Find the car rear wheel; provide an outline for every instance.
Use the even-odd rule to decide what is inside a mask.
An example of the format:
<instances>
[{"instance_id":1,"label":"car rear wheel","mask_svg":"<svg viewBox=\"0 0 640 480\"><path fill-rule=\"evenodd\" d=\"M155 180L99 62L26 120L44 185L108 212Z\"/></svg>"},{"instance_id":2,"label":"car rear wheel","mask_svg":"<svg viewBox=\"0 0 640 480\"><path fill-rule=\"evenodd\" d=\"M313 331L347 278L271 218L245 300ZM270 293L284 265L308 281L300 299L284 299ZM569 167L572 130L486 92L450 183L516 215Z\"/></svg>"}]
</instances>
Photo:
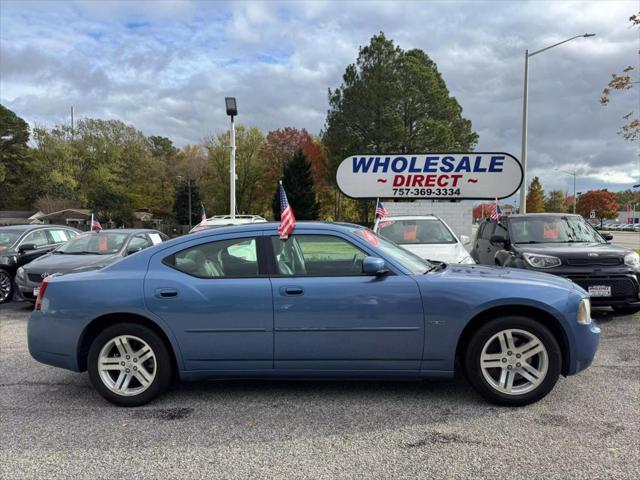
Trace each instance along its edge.
<instances>
[{"instance_id":1,"label":"car rear wheel","mask_svg":"<svg viewBox=\"0 0 640 480\"><path fill-rule=\"evenodd\" d=\"M510 406L521 406L536 402L548 394L553 388L560 374L562 358L559 345L552 333L542 324L528 317L499 317L484 325L471 337L465 356L465 372L471 384L483 397L496 404Z\"/></svg>"},{"instance_id":2,"label":"car rear wheel","mask_svg":"<svg viewBox=\"0 0 640 480\"><path fill-rule=\"evenodd\" d=\"M615 312L621 315L631 315L640 312L640 307L636 306L631 306L617 305L612 307Z\"/></svg>"},{"instance_id":3,"label":"car rear wheel","mask_svg":"<svg viewBox=\"0 0 640 480\"><path fill-rule=\"evenodd\" d=\"M91 382L99 393L106 399L118 405L131 407L146 404L167 389L172 377L172 363L170 354L162 339L153 330L137 324L123 323L111 326L104 330L94 339L89 350L88 361L88 371Z\"/></svg>"},{"instance_id":4,"label":"car rear wheel","mask_svg":"<svg viewBox=\"0 0 640 480\"><path fill-rule=\"evenodd\" d=\"M0 304L8 302L12 299L14 291L13 282L11 275L7 271L0 269Z\"/></svg>"}]
</instances>

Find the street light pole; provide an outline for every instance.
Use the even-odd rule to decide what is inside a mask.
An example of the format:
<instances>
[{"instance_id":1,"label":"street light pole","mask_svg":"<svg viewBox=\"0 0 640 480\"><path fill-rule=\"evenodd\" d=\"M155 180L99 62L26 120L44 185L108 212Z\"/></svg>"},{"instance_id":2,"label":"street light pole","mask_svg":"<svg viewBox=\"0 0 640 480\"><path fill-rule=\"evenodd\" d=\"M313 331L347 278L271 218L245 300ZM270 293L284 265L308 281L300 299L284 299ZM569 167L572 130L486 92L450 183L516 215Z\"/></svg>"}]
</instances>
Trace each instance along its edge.
<instances>
[{"instance_id":1,"label":"street light pole","mask_svg":"<svg viewBox=\"0 0 640 480\"><path fill-rule=\"evenodd\" d=\"M230 140L231 145L230 164L230 215L232 219L235 219L236 209L236 196L235 192L236 174L236 153L235 130L234 116L238 114L237 105L235 97L225 97L226 113L231 117Z\"/></svg>"},{"instance_id":2,"label":"street light pole","mask_svg":"<svg viewBox=\"0 0 640 480\"><path fill-rule=\"evenodd\" d=\"M556 168L555 171L556 171L567 174L573 176L573 212L575 215L576 211L577 200L576 189L576 176L577 172L575 170L573 171L566 171L559 169Z\"/></svg>"},{"instance_id":3,"label":"street light pole","mask_svg":"<svg viewBox=\"0 0 640 480\"><path fill-rule=\"evenodd\" d=\"M586 38L595 36L595 34L578 35L557 43L536 51L529 53L528 48L525 52L524 80L523 103L522 143L521 148L521 161L523 172L523 180L520 192L520 213L526 213L526 200L527 178L527 141L528 119L528 74L529 58L533 56L555 47L581 37Z\"/></svg>"},{"instance_id":4,"label":"street light pole","mask_svg":"<svg viewBox=\"0 0 640 480\"><path fill-rule=\"evenodd\" d=\"M191 183L191 179L187 177L188 189L188 204L189 216L188 214L189 220L189 230L193 229L192 228L192 204Z\"/></svg>"}]
</instances>

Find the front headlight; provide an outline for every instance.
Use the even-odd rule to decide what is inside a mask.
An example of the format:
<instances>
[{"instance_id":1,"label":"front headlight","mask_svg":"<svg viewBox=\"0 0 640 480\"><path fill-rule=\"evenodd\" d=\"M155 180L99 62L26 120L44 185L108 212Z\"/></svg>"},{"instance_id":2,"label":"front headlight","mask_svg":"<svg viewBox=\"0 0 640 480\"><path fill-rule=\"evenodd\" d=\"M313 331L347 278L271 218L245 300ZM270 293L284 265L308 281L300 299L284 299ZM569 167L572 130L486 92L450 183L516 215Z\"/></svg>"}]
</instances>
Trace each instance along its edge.
<instances>
[{"instance_id":1,"label":"front headlight","mask_svg":"<svg viewBox=\"0 0 640 480\"><path fill-rule=\"evenodd\" d=\"M628 265L636 268L640 268L640 256L639 254L635 252L631 252L624 257L624 263Z\"/></svg>"},{"instance_id":2,"label":"front headlight","mask_svg":"<svg viewBox=\"0 0 640 480\"><path fill-rule=\"evenodd\" d=\"M24 278L24 269L21 267L17 270L16 274L16 278L20 280L23 280Z\"/></svg>"},{"instance_id":3,"label":"front headlight","mask_svg":"<svg viewBox=\"0 0 640 480\"><path fill-rule=\"evenodd\" d=\"M588 325L592 322L590 311L590 298L583 298L580 302L579 307L578 305L577 324Z\"/></svg>"},{"instance_id":4,"label":"front headlight","mask_svg":"<svg viewBox=\"0 0 640 480\"><path fill-rule=\"evenodd\" d=\"M555 267L561 265L561 261L558 257L538 254L525 252L523 256L526 262L531 266L535 268L550 268Z\"/></svg>"}]
</instances>

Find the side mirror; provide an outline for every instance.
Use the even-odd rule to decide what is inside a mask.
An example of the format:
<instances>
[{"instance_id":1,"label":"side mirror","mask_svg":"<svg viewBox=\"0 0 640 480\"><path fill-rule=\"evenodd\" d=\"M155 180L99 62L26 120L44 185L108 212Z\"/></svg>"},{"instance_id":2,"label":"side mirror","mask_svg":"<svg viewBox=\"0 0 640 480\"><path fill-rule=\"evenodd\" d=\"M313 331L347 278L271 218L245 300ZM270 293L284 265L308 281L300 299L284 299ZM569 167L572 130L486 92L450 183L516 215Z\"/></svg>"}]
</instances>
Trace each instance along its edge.
<instances>
[{"instance_id":1,"label":"side mirror","mask_svg":"<svg viewBox=\"0 0 640 480\"><path fill-rule=\"evenodd\" d=\"M466 235L461 235L460 238L461 243L464 245L469 245L470 243L470 237Z\"/></svg>"},{"instance_id":2,"label":"side mirror","mask_svg":"<svg viewBox=\"0 0 640 480\"><path fill-rule=\"evenodd\" d=\"M498 235L492 235L490 239L490 243L495 244L500 244L505 245L508 243L506 238L502 236Z\"/></svg>"},{"instance_id":3,"label":"side mirror","mask_svg":"<svg viewBox=\"0 0 640 480\"><path fill-rule=\"evenodd\" d=\"M605 241L609 241L613 240L613 235L610 233L601 233L602 236Z\"/></svg>"},{"instance_id":4,"label":"side mirror","mask_svg":"<svg viewBox=\"0 0 640 480\"><path fill-rule=\"evenodd\" d=\"M38 248L36 244L22 244L19 248L19 252L23 253L27 251L30 251L35 250Z\"/></svg>"},{"instance_id":5,"label":"side mirror","mask_svg":"<svg viewBox=\"0 0 640 480\"><path fill-rule=\"evenodd\" d=\"M385 262L382 258L368 256L363 259L363 273L370 275L374 275L378 276L387 274L388 270L385 266Z\"/></svg>"}]
</instances>

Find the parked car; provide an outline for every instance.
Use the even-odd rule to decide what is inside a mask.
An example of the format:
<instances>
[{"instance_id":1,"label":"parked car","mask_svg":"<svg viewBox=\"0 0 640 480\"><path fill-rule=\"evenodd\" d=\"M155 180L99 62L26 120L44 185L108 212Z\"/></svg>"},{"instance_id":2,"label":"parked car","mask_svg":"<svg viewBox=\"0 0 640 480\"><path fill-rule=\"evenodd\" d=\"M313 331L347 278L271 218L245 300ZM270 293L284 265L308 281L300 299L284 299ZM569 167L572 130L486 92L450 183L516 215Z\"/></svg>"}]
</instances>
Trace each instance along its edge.
<instances>
[{"instance_id":1,"label":"parked car","mask_svg":"<svg viewBox=\"0 0 640 480\"><path fill-rule=\"evenodd\" d=\"M374 231L424 259L449 263L475 263L464 246L471 244L468 236L462 235L458 238L444 220L434 215L426 215L424 216L396 216L386 217L375 224Z\"/></svg>"},{"instance_id":2,"label":"parked car","mask_svg":"<svg viewBox=\"0 0 640 480\"><path fill-rule=\"evenodd\" d=\"M457 368L462 368L473 386L488 400L503 405L526 405L549 394L560 375L571 375L589 367L597 348L600 330L591 319L588 293L565 279L541 273L471 265L435 265L358 225L300 222L286 241L278 238L278 223L264 223L214 229L173 239L93 272L45 277L28 324L28 345L32 356L40 362L80 372L88 370L90 380L104 398L119 405L134 406L149 402L168 387L175 373L183 380L222 378L451 378Z\"/></svg>"},{"instance_id":3,"label":"parked car","mask_svg":"<svg viewBox=\"0 0 640 480\"><path fill-rule=\"evenodd\" d=\"M191 229L189 233L192 233L207 229L218 228L226 226L239 225L258 223L267 223L266 219L257 215L236 215L234 219L229 215L217 215L207 219L206 221L200 223Z\"/></svg>"},{"instance_id":4,"label":"parked car","mask_svg":"<svg viewBox=\"0 0 640 480\"><path fill-rule=\"evenodd\" d=\"M617 313L630 314L640 311L640 256L631 250L607 243L612 239L611 234L597 232L579 215L545 213L541 214L513 215L498 221L486 221L478 228L472 255L481 264L520 268L550 273L568 278L589 292L593 306L611 306Z\"/></svg>"},{"instance_id":5,"label":"parked car","mask_svg":"<svg viewBox=\"0 0 640 480\"><path fill-rule=\"evenodd\" d=\"M169 238L164 234L156 230L142 229L114 229L81 233L71 240L49 253L18 269L16 273L15 280L21 295L26 300L35 301L43 278L56 273L72 273L103 268L121 258L138 252L153 245L160 243Z\"/></svg>"},{"instance_id":6,"label":"parked car","mask_svg":"<svg viewBox=\"0 0 640 480\"><path fill-rule=\"evenodd\" d=\"M77 235L80 231L70 227L54 225L19 225L15 226L0 227L0 304L8 302L13 298L14 290L14 278L18 268L47 253Z\"/></svg>"}]
</instances>

